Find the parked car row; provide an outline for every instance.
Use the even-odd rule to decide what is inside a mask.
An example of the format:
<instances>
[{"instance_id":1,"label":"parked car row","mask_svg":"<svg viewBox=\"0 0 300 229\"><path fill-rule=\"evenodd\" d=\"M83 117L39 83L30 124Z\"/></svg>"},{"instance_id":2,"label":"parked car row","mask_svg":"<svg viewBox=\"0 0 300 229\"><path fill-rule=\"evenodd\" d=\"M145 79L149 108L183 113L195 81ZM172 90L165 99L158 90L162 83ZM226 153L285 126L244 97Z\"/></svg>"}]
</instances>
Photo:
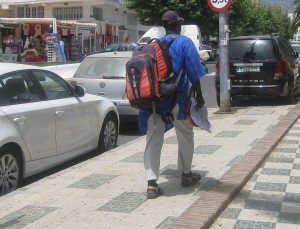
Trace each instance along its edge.
<instances>
[{"instance_id":1,"label":"parked car row","mask_svg":"<svg viewBox=\"0 0 300 229\"><path fill-rule=\"evenodd\" d=\"M80 86L73 87L62 78L53 72L29 65L5 63L0 63L0 196L10 192L16 189L22 179L30 176L55 166L92 150L97 149L101 152L108 151L116 146L119 132L119 117L117 109L112 101L101 96L97 96L86 93L85 89Z\"/></svg>"}]
</instances>

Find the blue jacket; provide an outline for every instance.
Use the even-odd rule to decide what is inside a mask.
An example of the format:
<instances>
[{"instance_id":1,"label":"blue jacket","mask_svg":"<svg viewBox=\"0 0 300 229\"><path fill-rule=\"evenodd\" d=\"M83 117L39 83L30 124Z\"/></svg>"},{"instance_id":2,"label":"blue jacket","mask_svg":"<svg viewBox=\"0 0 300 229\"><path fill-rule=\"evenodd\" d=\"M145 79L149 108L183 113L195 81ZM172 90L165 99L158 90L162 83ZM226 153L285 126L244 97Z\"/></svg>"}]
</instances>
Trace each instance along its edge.
<instances>
[{"instance_id":1,"label":"blue jacket","mask_svg":"<svg viewBox=\"0 0 300 229\"><path fill-rule=\"evenodd\" d=\"M177 91L178 95L177 101L179 108L178 119L182 120L186 119L186 111L187 105L189 101L188 93L189 87L189 80L191 84L193 84L206 74L204 69L201 64L199 56L196 48L192 40L185 36L178 36L172 43L169 49L172 58L173 68L173 72L178 76L182 68L183 70L182 75L177 87ZM148 111L139 111L139 128L141 133L145 134L147 130L147 122L152 112ZM163 105L156 107L156 112L159 114L164 115L172 110L172 102L167 100ZM174 34L169 34L160 38L161 41L166 40L170 40ZM166 131L173 127L172 123L170 121L166 126Z\"/></svg>"}]
</instances>

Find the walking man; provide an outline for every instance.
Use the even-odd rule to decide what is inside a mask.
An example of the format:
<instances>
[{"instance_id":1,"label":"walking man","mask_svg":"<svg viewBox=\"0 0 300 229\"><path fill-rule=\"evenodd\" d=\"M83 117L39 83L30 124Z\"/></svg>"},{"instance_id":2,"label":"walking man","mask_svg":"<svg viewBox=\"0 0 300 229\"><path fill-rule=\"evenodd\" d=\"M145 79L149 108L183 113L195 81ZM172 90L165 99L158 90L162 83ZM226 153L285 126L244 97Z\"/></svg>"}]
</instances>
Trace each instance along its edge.
<instances>
[{"instance_id":1,"label":"walking man","mask_svg":"<svg viewBox=\"0 0 300 229\"><path fill-rule=\"evenodd\" d=\"M189 82L196 93L196 100L199 105L203 106L205 102L203 98L200 82L200 78L205 75L205 71L202 66L199 57L197 49L191 39L185 36L178 36L172 43L169 49L172 58L173 72L179 77L181 70L182 72L177 88L177 100L171 98L162 105L156 107L156 118L151 111L141 111L139 115L139 125L141 132L146 133L146 146L144 154L144 165L148 184L147 189L147 198L152 199L157 197L163 192L157 183L160 165L160 159L164 136L165 131L174 126L178 142L178 169L181 173L181 186L186 187L193 185L201 179L201 175L191 171L194 148L194 134L192 125L186 120L186 111L189 100ZM169 40L175 35L180 35L183 18L179 17L177 13L169 10L162 15L162 23L166 31L166 35L160 38L160 40Z\"/></svg>"}]
</instances>

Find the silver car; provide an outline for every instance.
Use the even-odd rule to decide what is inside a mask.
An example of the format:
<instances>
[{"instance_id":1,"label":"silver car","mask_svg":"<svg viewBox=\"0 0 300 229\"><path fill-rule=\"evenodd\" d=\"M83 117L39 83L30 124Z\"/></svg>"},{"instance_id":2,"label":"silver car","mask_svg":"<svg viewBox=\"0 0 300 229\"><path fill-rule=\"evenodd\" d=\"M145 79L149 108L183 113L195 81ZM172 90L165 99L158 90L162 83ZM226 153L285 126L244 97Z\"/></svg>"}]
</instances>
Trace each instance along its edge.
<instances>
[{"instance_id":1,"label":"silver car","mask_svg":"<svg viewBox=\"0 0 300 229\"><path fill-rule=\"evenodd\" d=\"M124 51L122 52L108 52L93 54L85 57L81 63L76 71L72 80L76 81L77 85L83 86L87 91L87 92L92 94L106 97L112 100L117 108L120 116L120 121L136 121L138 117L138 109L132 108L127 98L126 91L126 71L125 73L126 62L131 59L132 55L131 51L128 52Z\"/></svg>"},{"instance_id":2,"label":"silver car","mask_svg":"<svg viewBox=\"0 0 300 229\"><path fill-rule=\"evenodd\" d=\"M113 103L106 98L85 93L85 89L79 86L73 87L58 75L54 73L41 68L27 65L18 64L0 63L0 196L17 189L20 180L55 166L80 155L98 148L100 152L108 151L116 146L119 130L119 118L117 110Z\"/></svg>"}]
</instances>

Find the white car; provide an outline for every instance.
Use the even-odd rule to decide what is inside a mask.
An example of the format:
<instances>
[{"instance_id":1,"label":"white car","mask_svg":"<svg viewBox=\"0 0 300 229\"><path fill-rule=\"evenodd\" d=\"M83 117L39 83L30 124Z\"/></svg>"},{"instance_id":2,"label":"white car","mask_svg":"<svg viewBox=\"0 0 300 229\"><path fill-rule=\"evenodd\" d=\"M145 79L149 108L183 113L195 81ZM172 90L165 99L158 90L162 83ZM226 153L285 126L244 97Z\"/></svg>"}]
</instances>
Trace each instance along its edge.
<instances>
[{"instance_id":1,"label":"white car","mask_svg":"<svg viewBox=\"0 0 300 229\"><path fill-rule=\"evenodd\" d=\"M85 93L85 89L79 86L73 87L58 75L45 69L28 65L4 63L0 63L0 196L17 189L20 180L55 166L73 158L96 149L102 152L112 149L116 146L119 130L119 118L117 110L113 103L104 97L91 95Z\"/></svg>"},{"instance_id":2,"label":"white car","mask_svg":"<svg viewBox=\"0 0 300 229\"><path fill-rule=\"evenodd\" d=\"M132 51L123 51L121 52L105 52L101 53L93 54L86 56L77 69L72 80L76 81L77 85L83 86L87 91L87 92L95 95L102 96L106 97L112 100L117 108L120 116L120 121L137 121L138 115L138 110L132 107L129 102L126 93L126 62L131 59L132 55Z\"/></svg>"}]
</instances>

